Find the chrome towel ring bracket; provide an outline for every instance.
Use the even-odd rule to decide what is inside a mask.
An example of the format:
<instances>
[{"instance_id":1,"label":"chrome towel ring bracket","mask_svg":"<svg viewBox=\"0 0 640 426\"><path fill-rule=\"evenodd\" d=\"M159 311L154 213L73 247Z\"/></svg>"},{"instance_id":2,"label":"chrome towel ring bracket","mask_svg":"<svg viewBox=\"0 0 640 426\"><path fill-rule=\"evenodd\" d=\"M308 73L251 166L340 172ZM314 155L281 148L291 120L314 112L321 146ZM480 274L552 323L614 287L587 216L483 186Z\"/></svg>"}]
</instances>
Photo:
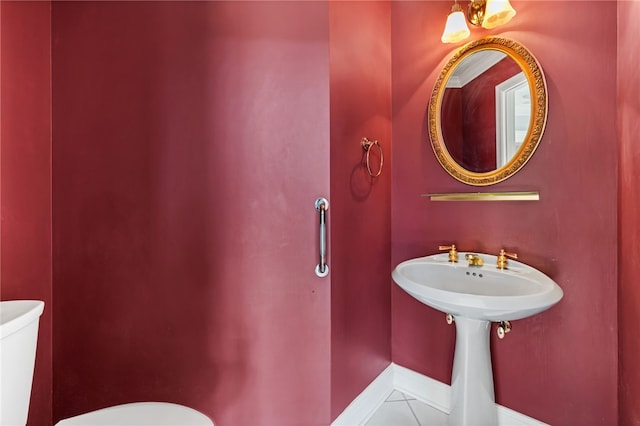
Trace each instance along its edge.
<instances>
[{"instance_id":1,"label":"chrome towel ring bracket","mask_svg":"<svg viewBox=\"0 0 640 426\"><path fill-rule=\"evenodd\" d=\"M366 158L365 160L368 173L372 177L376 177L380 176L383 167L384 159L382 148L378 141L371 141L365 137L361 141L362 148L366 153ZM375 174L373 171L370 162L370 156L371 150L373 146L377 146L379 152L380 160L379 165Z\"/></svg>"}]
</instances>

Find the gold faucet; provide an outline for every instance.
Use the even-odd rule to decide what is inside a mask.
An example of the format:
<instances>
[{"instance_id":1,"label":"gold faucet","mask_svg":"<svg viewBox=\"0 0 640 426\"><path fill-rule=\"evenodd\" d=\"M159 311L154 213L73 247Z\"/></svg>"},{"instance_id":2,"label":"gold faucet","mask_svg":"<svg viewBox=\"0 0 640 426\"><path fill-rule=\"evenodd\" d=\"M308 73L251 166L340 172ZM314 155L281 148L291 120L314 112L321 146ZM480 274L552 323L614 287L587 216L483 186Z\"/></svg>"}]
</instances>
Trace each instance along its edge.
<instances>
[{"instance_id":1,"label":"gold faucet","mask_svg":"<svg viewBox=\"0 0 640 426\"><path fill-rule=\"evenodd\" d=\"M507 257L514 259L518 259L518 255L515 253L508 253L503 249L501 249L500 253L497 258L497 268L500 269L505 270L503 269L508 269L508 261Z\"/></svg>"},{"instance_id":2,"label":"gold faucet","mask_svg":"<svg viewBox=\"0 0 640 426\"><path fill-rule=\"evenodd\" d=\"M478 267L483 265L483 261L481 257L476 254L468 253L465 255L465 259L469 262L469 266L478 266Z\"/></svg>"},{"instance_id":3,"label":"gold faucet","mask_svg":"<svg viewBox=\"0 0 640 426\"><path fill-rule=\"evenodd\" d=\"M453 243L452 245L446 246L441 245L439 246L439 250L449 250L449 262L458 262L458 253L455 245Z\"/></svg>"}]
</instances>

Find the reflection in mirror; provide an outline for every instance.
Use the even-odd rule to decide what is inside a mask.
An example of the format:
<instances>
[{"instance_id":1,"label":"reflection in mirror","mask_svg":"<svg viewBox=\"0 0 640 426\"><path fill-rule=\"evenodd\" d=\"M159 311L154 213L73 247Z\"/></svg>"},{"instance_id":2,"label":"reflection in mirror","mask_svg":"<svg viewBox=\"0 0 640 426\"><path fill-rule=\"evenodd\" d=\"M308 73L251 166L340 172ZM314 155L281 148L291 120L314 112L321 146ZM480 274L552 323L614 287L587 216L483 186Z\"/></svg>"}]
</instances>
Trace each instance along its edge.
<instances>
[{"instance_id":1,"label":"reflection in mirror","mask_svg":"<svg viewBox=\"0 0 640 426\"><path fill-rule=\"evenodd\" d=\"M518 144L515 143L515 115L514 106L515 91L523 86L528 95L528 86L521 69L515 61L502 52L493 50L485 50L473 54L465 58L456 68L447 82L442 102L442 133L443 139L451 156L459 165L468 170L480 173L492 171L504 165L512 158L523 139L522 135ZM518 123L520 131L526 133L529 124L527 120L523 127L521 122ZM503 123L506 128L501 130L497 126L498 122ZM499 102L499 96L504 97L505 103Z\"/></svg>"},{"instance_id":2,"label":"reflection in mirror","mask_svg":"<svg viewBox=\"0 0 640 426\"><path fill-rule=\"evenodd\" d=\"M520 169L532 154L538 143L545 125L547 108L546 87L542 71L535 59L526 49L514 41L497 37L489 37L468 44L455 53L443 70L434 88L429 108L430 137L434 151L441 165L456 179L474 185L489 185L505 179Z\"/></svg>"},{"instance_id":3,"label":"reflection in mirror","mask_svg":"<svg viewBox=\"0 0 640 426\"><path fill-rule=\"evenodd\" d=\"M520 148L528 132L531 116L531 96L528 84L525 76L523 72L519 73L497 85L495 94L496 104L496 166L501 167L508 163L516 154Z\"/></svg>"}]
</instances>

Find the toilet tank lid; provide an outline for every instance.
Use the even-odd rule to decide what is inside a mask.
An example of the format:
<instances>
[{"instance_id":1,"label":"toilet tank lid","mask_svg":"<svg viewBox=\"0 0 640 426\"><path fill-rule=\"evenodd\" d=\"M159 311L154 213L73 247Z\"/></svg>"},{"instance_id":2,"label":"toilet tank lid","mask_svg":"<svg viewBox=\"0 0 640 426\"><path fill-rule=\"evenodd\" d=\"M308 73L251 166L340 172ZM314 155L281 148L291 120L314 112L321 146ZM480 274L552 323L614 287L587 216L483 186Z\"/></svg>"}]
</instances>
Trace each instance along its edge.
<instances>
[{"instance_id":1,"label":"toilet tank lid","mask_svg":"<svg viewBox=\"0 0 640 426\"><path fill-rule=\"evenodd\" d=\"M9 301L0 301L0 339L10 335L26 326L35 320L37 320L44 310L44 302L35 300L13 300Z\"/></svg>"},{"instance_id":2,"label":"toilet tank lid","mask_svg":"<svg viewBox=\"0 0 640 426\"><path fill-rule=\"evenodd\" d=\"M59 421L55 426L114 426L118 425L157 426L179 425L184 426L214 426L213 422L205 415L191 408L177 404L161 402L138 402L109 407Z\"/></svg>"}]
</instances>

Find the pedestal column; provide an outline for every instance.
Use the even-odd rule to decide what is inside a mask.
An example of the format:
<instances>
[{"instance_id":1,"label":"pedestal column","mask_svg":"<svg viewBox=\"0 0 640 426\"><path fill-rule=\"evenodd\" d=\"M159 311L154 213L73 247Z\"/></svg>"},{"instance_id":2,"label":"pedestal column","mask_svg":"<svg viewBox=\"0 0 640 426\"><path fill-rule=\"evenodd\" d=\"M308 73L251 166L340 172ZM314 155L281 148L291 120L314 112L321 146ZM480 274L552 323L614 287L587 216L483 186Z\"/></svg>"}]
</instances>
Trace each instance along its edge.
<instances>
[{"instance_id":1,"label":"pedestal column","mask_svg":"<svg viewBox=\"0 0 640 426\"><path fill-rule=\"evenodd\" d=\"M453 426L476 425L497 425L497 412L495 403L489 337L491 326L490 322L459 317L455 317L456 331L456 340L451 388L451 410L449 416L449 425Z\"/></svg>"}]
</instances>

